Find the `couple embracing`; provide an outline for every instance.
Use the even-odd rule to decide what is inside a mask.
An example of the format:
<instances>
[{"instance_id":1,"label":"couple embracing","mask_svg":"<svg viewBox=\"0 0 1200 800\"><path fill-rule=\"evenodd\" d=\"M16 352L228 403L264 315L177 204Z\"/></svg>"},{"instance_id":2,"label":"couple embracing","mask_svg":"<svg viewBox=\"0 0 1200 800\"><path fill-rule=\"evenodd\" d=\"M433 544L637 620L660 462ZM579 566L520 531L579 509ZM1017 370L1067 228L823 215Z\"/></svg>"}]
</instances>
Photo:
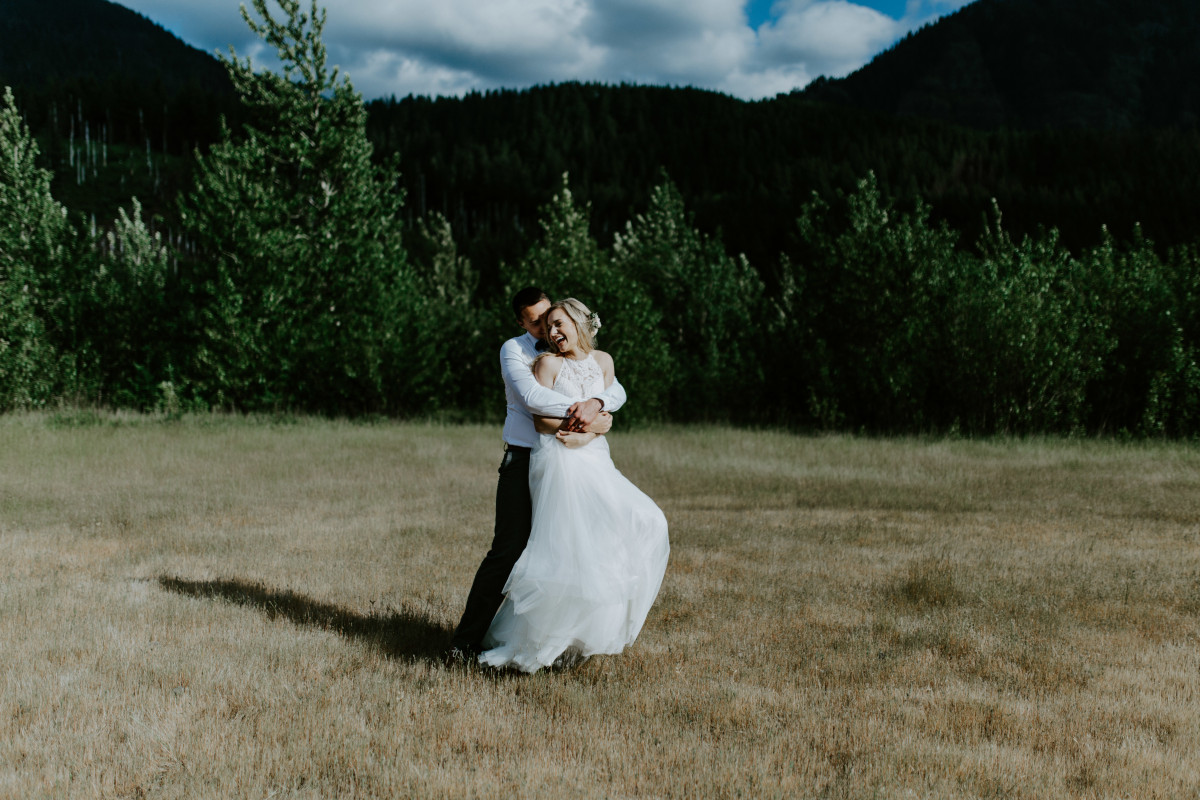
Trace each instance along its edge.
<instances>
[{"instance_id":1,"label":"couple embracing","mask_svg":"<svg viewBox=\"0 0 1200 800\"><path fill-rule=\"evenodd\" d=\"M525 334L506 341L499 354L507 399L503 460L499 470L494 540L475 577L460 624L452 637L450 660L475 660L488 666L533 672L543 667L566 665L595 654L619 653L637 637L661 584L669 553L666 518L656 504L622 475L613 464L605 435L627 395L615 377L612 357L594 347L600 319L574 298L552 303L542 290L531 286L514 295L513 310Z\"/></svg>"}]
</instances>

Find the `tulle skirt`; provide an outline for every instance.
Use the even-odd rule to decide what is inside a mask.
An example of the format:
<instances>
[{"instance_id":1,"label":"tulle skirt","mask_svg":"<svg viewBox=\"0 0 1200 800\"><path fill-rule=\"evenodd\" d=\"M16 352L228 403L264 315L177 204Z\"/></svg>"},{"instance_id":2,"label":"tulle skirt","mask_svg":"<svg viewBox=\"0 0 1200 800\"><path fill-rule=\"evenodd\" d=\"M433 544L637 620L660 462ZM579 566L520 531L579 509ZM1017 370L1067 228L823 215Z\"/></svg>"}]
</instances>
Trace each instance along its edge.
<instances>
[{"instance_id":1,"label":"tulle skirt","mask_svg":"<svg viewBox=\"0 0 1200 800\"><path fill-rule=\"evenodd\" d=\"M505 598L485 637L480 662L497 667L511 666L530 673L561 660L621 652L639 633L662 583L669 554L666 518L655 503L615 469L605 436L577 449L567 449L551 435L542 435L533 449L529 468L534 520L528 544L504 586Z\"/></svg>"}]
</instances>

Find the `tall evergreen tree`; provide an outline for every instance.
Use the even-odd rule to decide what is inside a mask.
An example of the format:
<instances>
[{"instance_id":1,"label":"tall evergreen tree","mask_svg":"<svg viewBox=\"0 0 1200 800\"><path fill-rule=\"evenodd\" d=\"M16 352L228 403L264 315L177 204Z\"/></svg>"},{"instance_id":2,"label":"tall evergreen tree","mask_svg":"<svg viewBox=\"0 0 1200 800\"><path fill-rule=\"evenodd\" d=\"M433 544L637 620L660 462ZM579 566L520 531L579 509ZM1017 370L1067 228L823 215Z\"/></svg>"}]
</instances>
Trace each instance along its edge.
<instances>
[{"instance_id":1,"label":"tall evergreen tree","mask_svg":"<svg viewBox=\"0 0 1200 800\"><path fill-rule=\"evenodd\" d=\"M719 418L729 415L751 416L760 394L763 361L756 331L762 318L763 282L744 256L728 257L719 241L696 231L677 186L668 178L652 191L648 210L628 223L625 230L614 237L613 257L619 271L645 285L662 320L659 335L672 358L670 368L672 386L669 401L672 412L688 418Z\"/></svg>"},{"instance_id":2,"label":"tall evergreen tree","mask_svg":"<svg viewBox=\"0 0 1200 800\"><path fill-rule=\"evenodd\" d=\"M224 63L251 119L241 136L224 127L220 142L198 160L198 183L180 204L184 223L201 245L205 262L197 267L201 296L197 323L203 335L192 376L211 400L246 408L279 405L331 412L387 409L387 383L403 379L402 375L385 376L386 352L398 345L410 277L399 235L402 196L395 188L393 169L373 166L362 97L329 65L321 36L326 16L314 0L309 14L301 13L299 0L277 0L287 18L275 20L264 0L252 0L260 22L241 9L247 25L279 54L283 74L255 70L232 51Z\"/></svg>"},{"instance_id":3,"label":"tall evergreen tree","mask_svg":"<svg viewBox=\"0 0 1200 800\"><path fill-rule=\"evenodd\" d=\"M45 403L55 392L60 375L58 358L52 340L57 328L59 270L65 261L72 237L65 210L50 194L51 173L37 166L38 147L17 109L11 89L6 87L0 111L0 410Z\"/></svg>"}]
</instances>

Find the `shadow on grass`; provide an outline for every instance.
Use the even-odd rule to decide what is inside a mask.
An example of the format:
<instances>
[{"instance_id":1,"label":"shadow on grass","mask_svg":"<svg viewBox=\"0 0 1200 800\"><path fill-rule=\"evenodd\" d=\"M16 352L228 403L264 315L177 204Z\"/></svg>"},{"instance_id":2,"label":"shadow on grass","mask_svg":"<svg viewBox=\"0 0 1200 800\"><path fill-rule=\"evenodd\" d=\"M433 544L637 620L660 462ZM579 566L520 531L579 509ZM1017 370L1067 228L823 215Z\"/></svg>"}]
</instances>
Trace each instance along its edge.
<instances>
[{"instance_id":1,"label":"shadow on grass","mask_svg":"<svg viewBox=\"0 0 1200 800\"><path fill-rule=\"evenodd\" d=\"M432 620L426 615L411 609L388 609L365 615L322 602L289 590L276 590L261 584L236 579L196 581L162 575L158 582L165 590L194 597L219 598L240 605L256 608L273 620L282 617L296 624L332 631L349 639L362 640L378 648L388 657L439 661L448 644L453 630Z\"/></svg>"}]
</instances>

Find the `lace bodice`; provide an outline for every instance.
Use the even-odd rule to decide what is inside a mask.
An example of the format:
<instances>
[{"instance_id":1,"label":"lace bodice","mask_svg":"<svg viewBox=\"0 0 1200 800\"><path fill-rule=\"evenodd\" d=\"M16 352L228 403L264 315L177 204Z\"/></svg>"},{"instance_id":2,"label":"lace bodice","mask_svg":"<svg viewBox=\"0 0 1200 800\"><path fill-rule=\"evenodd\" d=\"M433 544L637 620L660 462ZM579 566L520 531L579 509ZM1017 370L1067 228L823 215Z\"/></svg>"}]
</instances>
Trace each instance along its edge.
<instances>
[{"instance_id":1,"label":"lace bodice","mask_svg":"<svg viewBox=\"0 0 1200 800\"><path fill-rule=\"evenodd\" d=\"M556 391L575 400L579 400L594 396L602 392L605 387L604 371L590 352L586 358L575 360L563 358L561 367L552 388Z\"/></svg>"}]
</instances>

